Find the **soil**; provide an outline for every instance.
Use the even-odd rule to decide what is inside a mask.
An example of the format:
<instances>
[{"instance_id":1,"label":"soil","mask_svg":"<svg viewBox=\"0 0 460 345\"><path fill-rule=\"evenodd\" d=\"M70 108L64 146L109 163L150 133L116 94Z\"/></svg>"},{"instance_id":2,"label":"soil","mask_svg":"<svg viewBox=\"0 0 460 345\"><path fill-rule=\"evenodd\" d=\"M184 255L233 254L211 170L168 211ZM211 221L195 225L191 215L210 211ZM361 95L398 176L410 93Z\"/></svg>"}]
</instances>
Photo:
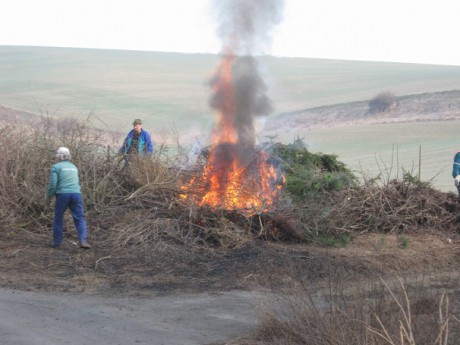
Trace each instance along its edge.
<instances>
[{"instance_id":1,"label":"soil","mask_svg":"<svg viewBox=\"0 0 460 345\"><path fill-rule=\"evenodd\" d=\"M66 233L66 242L60 249L50 248L50 235L16 231L0 231L0 336L4 344L122 344L248 344L244 337L258 330L257 294L276 293L276 289L290 284L300 276L319 287L335 279L352 282L366 282L383 277L434 277L436 289L458 289L460 253L460 236L432 229L406 235L365 233L357 236L347 246L338 248L307 244L271 242L259 240L251 241L231 250L209 250L186 252L171 248L148 252L112 252L96 239L90 237L93 247L89 250L79 249L73 234Z\"/></svg>"},{"instance_id":2,"label":"soil","mask_svg":"<svg viewBox=\"0 0 460 345\"><path fill-rule=\"evenodd\" d=\"M460 238L459 234L445 233L440 230L430 229L402 235L367 233L356 236L347 246L336 248L310 244L283 243L260 240L248 241L237 248L221 250L217 249L208 249L188 251L173 247L148 251L118 251L107 248L93 239L93 248L89 250L80 249L73 234L66 234L67 241L58 249L50 248L51 235L12 231L0 231L0 279L2 287L31 291L42 291L79 292L116 295L149 296L181 292L185 293L240 290L249 290L255 286L276 287L292 277L301 274L313 283L328 280L332 276L348 280L377 278L383 276L390 276L432 272L457 272L460 259Z\"/></svg>"}]
</instances>

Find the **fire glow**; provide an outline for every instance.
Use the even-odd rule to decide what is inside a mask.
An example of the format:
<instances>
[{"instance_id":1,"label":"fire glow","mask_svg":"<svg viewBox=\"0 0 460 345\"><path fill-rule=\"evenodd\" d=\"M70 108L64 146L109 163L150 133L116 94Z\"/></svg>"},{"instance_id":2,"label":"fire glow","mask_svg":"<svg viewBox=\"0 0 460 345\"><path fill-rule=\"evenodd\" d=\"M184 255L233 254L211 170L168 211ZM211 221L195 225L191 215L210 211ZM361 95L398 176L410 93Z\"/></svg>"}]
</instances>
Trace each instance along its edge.
<instances>
[{"instance_id":1,"label":"fire glow","mask_svg":"<svg viewBox=\"0 0 460 345\"><path fill-rule=\"evenodd\" d=\"M192 178L188 184L182 186L182 199L191 200L200 206L208 206L212 209L233 210L243 211L247 215L268 211L273 205L277 195L285 181L284 176L276 167L274 161L267 152L255 148L253 117L269 109L268 100L265 95L257 90L264 89L264 85L257 73L247 76L246 71L252 71L254 64L252 59L237 57L232 54L224 54L218 69L211 83L213 94L211 105L216 111L217 118L207 162L201 173Z\"/></svg>"}]
</instances>

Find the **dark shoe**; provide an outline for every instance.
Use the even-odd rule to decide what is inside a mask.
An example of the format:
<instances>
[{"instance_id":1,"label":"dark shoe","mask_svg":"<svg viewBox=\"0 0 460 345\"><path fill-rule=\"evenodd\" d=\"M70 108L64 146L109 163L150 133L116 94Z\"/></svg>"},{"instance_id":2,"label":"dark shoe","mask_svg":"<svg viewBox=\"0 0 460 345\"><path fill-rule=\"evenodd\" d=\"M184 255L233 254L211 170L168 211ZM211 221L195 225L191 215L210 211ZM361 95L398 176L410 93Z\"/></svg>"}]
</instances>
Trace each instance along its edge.
<instances>
[{"instance_id":1,"label":"dark shoe","mask_svg":"<svg viewBox=\"0 0 460 345\"><path fill-rule=\"evenodd\" d=\"M50 247L54 248L55 249L59 248L60 246L60 244L55 244L53 241L50 245Z\"/></svg>"},{"instance_id":2,"label":"dark shoe","mask_svg":"<svg viewBox=\"0 0 460 345\"><path fill-rule=\"evenodd\" d=\"M90 244L86 241L82 241L81 243L80 241L80 248L86 249L90 249L91 248Z\"/></svg>"}]
</instances>

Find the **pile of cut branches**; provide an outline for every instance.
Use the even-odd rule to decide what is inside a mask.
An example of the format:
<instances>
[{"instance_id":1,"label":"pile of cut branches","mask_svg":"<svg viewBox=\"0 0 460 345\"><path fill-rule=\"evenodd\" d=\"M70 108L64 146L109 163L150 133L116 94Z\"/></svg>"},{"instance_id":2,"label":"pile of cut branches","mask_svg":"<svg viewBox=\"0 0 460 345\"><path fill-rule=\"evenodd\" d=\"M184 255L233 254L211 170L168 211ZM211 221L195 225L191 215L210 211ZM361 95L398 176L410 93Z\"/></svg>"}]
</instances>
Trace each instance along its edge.
<instances>
[{"instance_id":1,"label":"pile of cut branches","mask_svg":"<svg viewBox=\"0 0 460 345\"><path fill-rule=\"evenodd\" d=\"M295 182L301 192L294 195L292 189L286 188L270 210L249 215L243 211L214 209L199 206L190 199L181 199L183 181L190 181L190 171L183 170L175 162L184 160L158 150L148 159L127 159L110 149L106 133L94 129L90 124L69 119L55 120L45 117L32 127L6 126L0 129L0 229L21 229L50 234L53 214L45 211L45 192L49 173L57 146L70 147L72 159L79 169L83 195L89 226L90 239L112 248L152 249L160 247L178 245L188 249L201 248L232 248L257 239L274 241L295 242L313 241L317 237L374 231L387 232L402 232L428 227L451 231L459 231L460 204L454 194L441 192L406 175L402 180L390 181L382 186L370 181L358 186L350 176L351 183L329 184L338 180L336 175L313 188L309 188L310 181L304 177L335 173L337 169L344 174L344 169L335 158L322 155L318 157L308 152L303 145L284 148L283 160L290 166L286 173L295 175ZM308 167L313 169L314 174L295 174ZM67 214L65 227L73 228L72 220ZM288 184L294 181L288 178Z\"/></svg>"},{"instance_id":2,"label":"pile of cut branches","mask_svg":"<svg viewBox=\"0 0 460 345\"><path fill-rule=\"evenodd\" d=\"M347 233L353 234L367 232L401 233L424 228L441 229L445 231L459 232L460 226L460 203L458 197L452 193L445 193L432 188L429 184L407 179L393 180L382 186L372 182L359 186L350 187L330 194L324 194L317 204L304 205L302 218L308 225L309 230L316 233L326 233L332 235Z\"/></svg>"}]
</instances>

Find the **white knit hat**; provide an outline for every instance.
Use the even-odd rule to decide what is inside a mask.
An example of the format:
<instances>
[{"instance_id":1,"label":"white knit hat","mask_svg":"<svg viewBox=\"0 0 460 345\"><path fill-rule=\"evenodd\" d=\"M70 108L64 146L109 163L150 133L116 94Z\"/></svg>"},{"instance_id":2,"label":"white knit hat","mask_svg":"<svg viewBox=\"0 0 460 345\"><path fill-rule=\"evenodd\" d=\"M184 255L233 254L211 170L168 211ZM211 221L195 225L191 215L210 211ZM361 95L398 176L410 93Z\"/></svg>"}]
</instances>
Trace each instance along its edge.
<instances>
[{"instance_id":1,"label":"white knit hat","mask_svg":"<svg viewBox=\"0 0 460 345\"><path fill-rule=\"evenodd\" d=\"M56 152L56 154L69 155L70 155L70 152L68 148L64 147L59 147Z\"/></svg>"},{"instance_id":2,"label":"white knit hat","mask_svg":"<svg viewBox=\"0 0 460 345\"><path fill-rule=\"evenodd\" d=\"M64 147L59 147L57 150L55 155L58 160L61 161L66 160L70 160L71 158L70 152L68 148Z\"/></svg>"}]
</instances>

